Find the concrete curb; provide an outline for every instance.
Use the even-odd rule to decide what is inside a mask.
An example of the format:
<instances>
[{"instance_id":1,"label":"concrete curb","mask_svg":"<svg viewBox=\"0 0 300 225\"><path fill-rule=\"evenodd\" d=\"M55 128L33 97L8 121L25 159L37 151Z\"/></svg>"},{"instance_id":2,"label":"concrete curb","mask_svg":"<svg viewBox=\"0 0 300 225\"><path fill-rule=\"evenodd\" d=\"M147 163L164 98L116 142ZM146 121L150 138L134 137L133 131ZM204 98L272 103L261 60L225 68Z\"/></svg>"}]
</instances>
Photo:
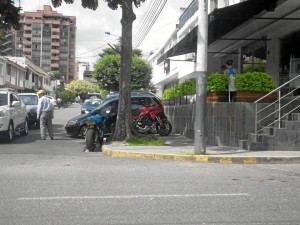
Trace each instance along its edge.
<instances>
[{"instance_id":1,"label":"concrete curb","mask_svg":"<svg viewBox=\"0 0 300 225\"><path fill-rule=\"evenodd\" d=\"M233 164L300 164L300 157L265 157L261 156L257 157L249 156L233 156L211 155L194 155L174 154L152 153L144 153L116 150L110 149L109 147L103 146L102 153L108 156L118 157L123 158L135 158L153 160L163 160L186 161L192 162L209 163Z\"/></svg>"}]
</instances>

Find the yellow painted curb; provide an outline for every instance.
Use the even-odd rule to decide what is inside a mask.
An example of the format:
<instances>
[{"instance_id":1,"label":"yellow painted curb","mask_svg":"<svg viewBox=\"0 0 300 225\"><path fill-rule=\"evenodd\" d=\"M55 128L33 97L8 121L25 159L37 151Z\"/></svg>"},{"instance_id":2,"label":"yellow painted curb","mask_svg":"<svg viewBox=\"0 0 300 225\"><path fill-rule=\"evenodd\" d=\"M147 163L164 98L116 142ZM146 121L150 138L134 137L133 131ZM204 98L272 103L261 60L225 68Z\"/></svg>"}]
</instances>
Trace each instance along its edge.
<instances>
[{"instance_id":1,"label":"yellow painted curb","mask_svg":"<svg viewBox=\"0 0 300 225\"><path fill-rule=\"evenodd\" d=\"M266 158L248 157L250 156L242 157L225 157L221 155L194 155L172 154L165 154L161 153L157 154L153 153L137 153L126 151L117 150L113 150L108 147L103 146L102 151L103 154L110 156L126 158L135 158L155 160L165 160L186 161L195 162L210 163L233 164L253 164L274 163L278 163L278 160L275 158ZM283 160L284 163L300 163L300 158L298 157L293 159L288 162L288 160Z\"/></svg>"}]
</instances>

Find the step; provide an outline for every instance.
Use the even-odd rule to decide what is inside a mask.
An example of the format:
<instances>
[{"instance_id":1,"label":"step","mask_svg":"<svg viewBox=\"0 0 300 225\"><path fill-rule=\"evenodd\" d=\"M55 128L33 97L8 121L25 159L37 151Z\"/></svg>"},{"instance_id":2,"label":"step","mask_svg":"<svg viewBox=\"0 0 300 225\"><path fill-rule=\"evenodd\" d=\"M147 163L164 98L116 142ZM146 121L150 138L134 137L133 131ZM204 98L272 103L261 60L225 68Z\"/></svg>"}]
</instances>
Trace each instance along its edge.
<instances>
[{"instance_id":1,"label":"step","mask_svg":"<svg viewBox=\"0 0 300 225\"><path fill-rule=\"evenodd\" d=\"M239 140L239 148L246 149L244 150L259 151L264 151L269 150L268 147L268 143L264 143L259 141L254 141L248 140L242 139L244 140Z\"/></svg>"},{"instance_id":2,"label":"step","mask_svg":"<svg viewBox=\"0 0 300 225\"><path fill-rule=\"evenodd\" d=\"M239 140L239 147L238 145L239 148L247 150L248 148L248 140Z\"/></svg>"},{"instance_id":3,"label":"step","mask_svg":"<svg viewBox=\"0 0 300 225\"><path fill-rule=\"evenodd\" d=\"M285 128L288 130L293 130L297 131L298 129L300 132L300 120L298 121L285 121L286 125Z\"/></svg>"},{"instance_id":4,"label":"step","mask_svg":"<svg viewBox=\"0 0 300 225\"><path fill-rule=\"evenodd\" d=\"M294 121L300 121L300 113L292 113L291 116L291 120Z\"/></svg>"},{"instance_id":5,"label":"step","mask_svg":"<svg viewBox=\"0 0 300 225\"><path fill-rule=\"evenodd\" d=\"M265 151L269 150L268 145L268 143L258 142L249 141L248 143L247 150L256 151Z\"/></svg>"}]
</instances>

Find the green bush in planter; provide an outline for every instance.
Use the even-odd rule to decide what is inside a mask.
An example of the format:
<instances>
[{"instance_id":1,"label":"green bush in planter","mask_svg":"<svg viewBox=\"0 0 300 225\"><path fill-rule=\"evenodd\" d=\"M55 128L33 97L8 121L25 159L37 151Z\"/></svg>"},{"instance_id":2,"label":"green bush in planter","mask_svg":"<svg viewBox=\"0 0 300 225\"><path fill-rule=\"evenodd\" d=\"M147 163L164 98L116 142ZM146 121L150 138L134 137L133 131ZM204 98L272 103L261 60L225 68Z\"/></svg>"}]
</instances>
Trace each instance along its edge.
<instances>
[{"instance_id":1,"label":"green bush in planter","mask_svg":"<svg viewBox=\"0 0 300 225\"><path fill-rule=\"evenodd\" d=\"M219 73L212 73L212 74L208 76L207 81L207 89L206 87L207 92L225 91L226 91L229 89L227 88L228 84L228 77L226 75Z\"/></svg>"},{"instance_id":2,"label":"green bush in planter","mask_svg":"<svg viewBox=\"0 0 300 225\"><path fill-rule=\"evenodd\" d=\"M273 83L272 77L268 74L264 72L247 72L240 75L235 78L235 86L238 92L239 91L244 91L263 92L269 92L276 88L274 81Z\"/></svg>"},{"instance_id":3,"label":"green bush in planter","mask_svg":"<svg viewBox=\"0 0 300 225\"><path fill-rule=\"evenodd\" d=\"M162 100L167 100L175 97L175 93L174 89L165 89L162 96Z\"/></svg>"}]
</instances>

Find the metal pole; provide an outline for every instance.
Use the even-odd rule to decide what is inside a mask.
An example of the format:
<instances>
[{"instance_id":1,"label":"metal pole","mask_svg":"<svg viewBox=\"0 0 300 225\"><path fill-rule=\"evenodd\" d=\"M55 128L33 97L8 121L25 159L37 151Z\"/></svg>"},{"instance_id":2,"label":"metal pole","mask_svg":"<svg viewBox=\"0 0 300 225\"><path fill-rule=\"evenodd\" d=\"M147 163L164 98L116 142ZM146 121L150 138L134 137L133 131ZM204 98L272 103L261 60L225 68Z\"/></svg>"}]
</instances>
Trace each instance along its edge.
<instances>
[{"instance_id":1,"label":"metal pole","mask_svg":"<svg viewBox=\"0 0 300 225\"><path fill-rule=\"evenodd\" d=\"M194 152L197 154L206 154L206 133L205 125L206 103L206 91L207 69L207 51L208 23L207 4L207 0L199 0L198 15L197 53L196 64L196 94L195 111L194 116L195 114L194 131Z\"/></svg>"}]
</instances>

